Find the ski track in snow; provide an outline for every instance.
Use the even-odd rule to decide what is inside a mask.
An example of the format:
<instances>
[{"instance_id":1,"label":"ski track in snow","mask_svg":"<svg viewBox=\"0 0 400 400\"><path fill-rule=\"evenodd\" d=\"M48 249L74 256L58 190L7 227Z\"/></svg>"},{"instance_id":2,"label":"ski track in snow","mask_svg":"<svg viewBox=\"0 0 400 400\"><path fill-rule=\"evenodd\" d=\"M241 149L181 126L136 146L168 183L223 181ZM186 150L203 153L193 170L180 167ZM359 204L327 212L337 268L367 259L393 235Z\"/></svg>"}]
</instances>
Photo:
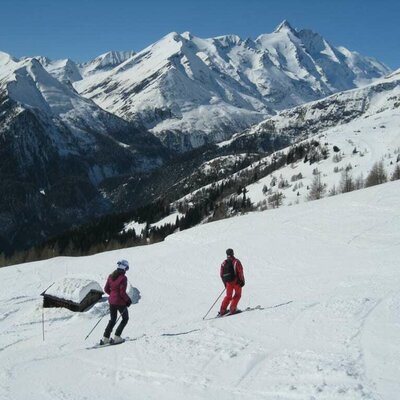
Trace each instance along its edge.
<instances>
[{"instance_id":1,"label":"ski track in snow","mask_svg":"<svg viewBox=\"0 0 400 400\"><path fill-rule=\"evenodd\" d=\"M400 338L400 279L397 266L400 253L399 207L398 203L399 183L395 182L294 207L249 215L205 225L170 236L165 242L155 245L115 251L82 258L60 258L0 270L4 288L0 298L0 400L84 399L105 398L126 400L134 398L144 399L299 400L396 400L399 392ZM88 340L83 339L108 309L104 300L84 313L73 313L64 309L45 309L45 342L42 337L41 291L55 280L83 269L101 284L118 258L131 259L132 268L127 277L140 293L140 300L129 308L130 321L123 335L131 338L123 345L85 351L101 337L107 321L105 316ZM218 271L226 247L233 247L244 266L247 281L240 304L241 309L261 305L260 309L230 317L201 320L204 314L221 289ZM217 312L219 302L211 312L211 316Z\"/></svg>"}]
</instances>

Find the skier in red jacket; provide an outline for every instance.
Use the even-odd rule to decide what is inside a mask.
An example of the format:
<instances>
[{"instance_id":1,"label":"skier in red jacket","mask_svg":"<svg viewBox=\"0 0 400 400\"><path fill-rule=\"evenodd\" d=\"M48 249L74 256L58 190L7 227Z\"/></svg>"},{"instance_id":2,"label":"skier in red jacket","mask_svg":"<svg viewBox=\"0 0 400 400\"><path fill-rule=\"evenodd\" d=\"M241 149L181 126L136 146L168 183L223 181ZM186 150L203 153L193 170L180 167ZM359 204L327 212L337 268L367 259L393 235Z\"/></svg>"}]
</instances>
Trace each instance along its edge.
<instances>
[{"instance_id":1,"label":"skier in red jacket","mask_svg":"<svg viewBox=\"0 0 400 400\"><path fill-rule=\"evenodd\" d=\"M222 316L229 312L232 314L242 312L236 308L241 297L242 288L245 284L245 280L242 265L240 261L234 257L234 251L230 248L226 250L227 259L222 262L220 270L220 276L226 288L226 295L222 302L218 315ZM226 310L230 304L230 311Z\"/></svg>"},{"instance_id":2,"label":"skier in red jacket","mask_svg":"<svg viewBox=\"0 0 400 400\"><path fill-rule=\"evenodd\" d=\"M117 262L117 268L108 278L104 290L109 296L110 320L105 330L103 337L100 341L101 345L112 343L116 344L124 341L121 337L122 332L129 320L128 307L133 303L126 292L127 286L127 278L125 274L129 269L129 264L127 260L122 260ZM117 320L117 312L121 313L122 320L115 332L114 340L109 338Z\"/></svg>"}]
</instances>

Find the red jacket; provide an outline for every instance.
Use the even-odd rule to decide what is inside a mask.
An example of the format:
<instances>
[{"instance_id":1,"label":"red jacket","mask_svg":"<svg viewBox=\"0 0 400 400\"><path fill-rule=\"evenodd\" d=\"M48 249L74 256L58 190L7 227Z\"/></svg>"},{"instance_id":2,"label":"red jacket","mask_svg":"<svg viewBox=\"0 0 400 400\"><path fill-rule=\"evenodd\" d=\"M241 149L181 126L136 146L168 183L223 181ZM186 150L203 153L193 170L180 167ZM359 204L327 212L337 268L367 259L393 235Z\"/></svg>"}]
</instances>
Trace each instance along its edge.
<instances>
[{"instance_id":1,"label":"red jacket","mask_svg":"<svg viewBox=\"0 0 400 400\"><path fill-rule=\"evenodd\" d=\"M129 301L129 297L126 292L127 286L127 278L124 274L120 274L114 281L111 276L111 274L108 278L104 290L109 296L109 303L113 305L122 305L120 306L126 305Z\"/></svg>"},{"instance_id":2,"label":"red jacket","mask_svg":"<svg viewBox=\"0 0 400 400\"><path fill-rule=\"evenodd\" d=\"M235 271L236 278L235 282L236 282L240 281L244 283L245 281L243 270L243 267L240 261L233 256L228 256L233 262L234 271ZM221 279L223 278L223 274L224 266L226 262L226 260L224 260L221 265L220 272Z\"/></svg>"}]
</instances>

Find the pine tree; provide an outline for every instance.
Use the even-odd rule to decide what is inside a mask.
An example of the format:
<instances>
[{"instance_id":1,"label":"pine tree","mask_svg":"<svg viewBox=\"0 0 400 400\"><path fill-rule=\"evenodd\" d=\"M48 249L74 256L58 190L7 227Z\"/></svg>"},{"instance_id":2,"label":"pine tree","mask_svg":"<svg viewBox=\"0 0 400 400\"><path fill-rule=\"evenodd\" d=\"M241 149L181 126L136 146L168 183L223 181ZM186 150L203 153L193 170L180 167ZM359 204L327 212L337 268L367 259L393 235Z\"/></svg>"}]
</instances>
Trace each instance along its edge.
<instances>
[{"instance_id":1,"label":"pine tree","mask_svg":"<svg viewBox=\"0 0 400 400\"><path fill-rule=\"evenodd\" d=\"M398 164L396 164L395 168L391 177L392 182L393 181L398 180L400 179L400 165Z\"/></svg>"},{"instance_id":2,"label":"pine tree","mask_svg":"<svg viewBox=\"0 0 400 400\"><path fill-rule=\"evenodd\" d=\"M282 205L284 196L282 192L276 192L268 198L268 202L271 206L273 208L277 208Z\"/></svg>"},{"instance_id":3,"label":"pine tree","mask_svg":"<svg viewBox=\"0 0 400 400\"><path fill-rule=\"evenodd\" d=\"M387 182L388 178L387 179L387 174L384 167L383 161L381 161L374 164L367 178L365 186L368 187L380 184Z\"/></svg>"},{"instance_id":4,"label":"pine tree","mask_svg":"<svg viewBox=\"0 0 400 400\"><path fill-rule=\"evenodd\" d=\"M6 266L6 259L4 253L0 253L0 268Z\"/></svg>"},{"instance_id":5,"label":"pine tree","mask_svg":"<svg viewBox=\"0 0 400 400\"><path fill-rule=\"evenodd\" d=\"M309 200L314 200L321 199L324 195L326 191L326 185L321 181L321 177L320 173L319 173L314 176L314 177L310 190L307 196L308 201Z\"/></svg>"},{"instance_id":6,"label":"pine tree","mask_svg":"<svg viewBox=\"0 0 400 400\"><path fill-rule=\"evenodd\" d=\"M355 185L355 190L359 190L363 188L364 188L365 183L364 182L364 178L362 172L355 180L354 187Z\"/></svg>"},{"instance_id":7,"label":"pine tree","mask_svg":"<svg viewBox=\"0 0 400 400\"><path fill-rule=\"evenodd\" d=\"M330 190L328 194L329 196L333 196L337 195L337 190L335 185L333 185L333 186Z\"/></svg>"},{"instance_id":8,"label":"pine tree","mask_svg":"<svg viewBox=\"0 0 400 400\"><path fill-rule=\"evenodd\" d=\"M350 169L346 168L342 173L340 184L340 193L345 193L350 192L354 190L354 183Z\"/></svg>"}]
</instances>

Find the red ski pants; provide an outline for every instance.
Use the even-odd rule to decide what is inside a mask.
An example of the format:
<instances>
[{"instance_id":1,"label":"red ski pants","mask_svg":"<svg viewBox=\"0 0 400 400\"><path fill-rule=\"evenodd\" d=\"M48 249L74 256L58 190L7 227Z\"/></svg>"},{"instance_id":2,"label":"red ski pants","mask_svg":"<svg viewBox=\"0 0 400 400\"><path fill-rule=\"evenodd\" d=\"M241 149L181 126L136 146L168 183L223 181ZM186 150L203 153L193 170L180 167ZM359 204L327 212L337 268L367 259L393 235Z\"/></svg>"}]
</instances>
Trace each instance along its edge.
<instances>
[{"instance_id":1,"label":"red ski pants","mask_svg":"<svg viewBox=\"0 0 400 400\"><path fill-rule=\"evenodd\" d=\"M230 312L233 313L236 311L238 303L241 297L241 295L242 287L235 281L231 282L226 283L226 295L222 302L221 306L220 311L221 314L225 313L230 303Z\"/></svg>"}]
</instances>

